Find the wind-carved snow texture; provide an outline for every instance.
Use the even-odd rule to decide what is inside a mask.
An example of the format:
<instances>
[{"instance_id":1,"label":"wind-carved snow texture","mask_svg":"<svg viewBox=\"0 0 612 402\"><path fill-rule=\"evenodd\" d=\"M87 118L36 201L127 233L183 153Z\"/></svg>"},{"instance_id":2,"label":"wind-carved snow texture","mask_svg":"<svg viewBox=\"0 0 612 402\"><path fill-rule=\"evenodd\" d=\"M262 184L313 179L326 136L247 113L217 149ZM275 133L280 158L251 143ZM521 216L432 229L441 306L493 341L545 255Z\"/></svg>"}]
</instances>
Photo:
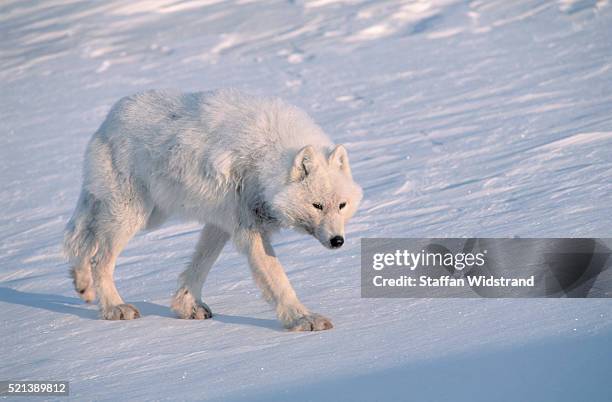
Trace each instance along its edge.
<instances>
[{"instance_id":1,"label":"wind-carved snow texture","mask_svg":"<svg viewBox=\"0 0 612 402\"><path fill-rule=\"evenodd\" d=\"M359 237L528 236L610 236L612 209L612 9L607 1L363 1L258 2L134 1L14 1L0 5L0 169L0 268L0 379L68 379L73 400L203 400L207 399L314 400L611 400L612 313L610 300L400 300L360 298ZM338 143L347 145L355 177L366 191L362 208L347 229L347 244L338 252L325 251L313 238L287 232L275 238L276 249L305 305L334 319L335 329L318 333L288 333L283 330L253 284L244 259L228 246L204 285L204 299L217 315L210 321L175 320L168 307L178 276L190 257L200 226L176 221L156 231L136 236L119 259L115 279L125 300L138 306L144 317L131 322L99 321L96 307L84 305L74 293L61 252L62 231L78 197L82 159L86 143L116 99L144 89L170 87L190 91L233 86L256 94L277 95L306 109Z\"/></svg>"}]
</instances>

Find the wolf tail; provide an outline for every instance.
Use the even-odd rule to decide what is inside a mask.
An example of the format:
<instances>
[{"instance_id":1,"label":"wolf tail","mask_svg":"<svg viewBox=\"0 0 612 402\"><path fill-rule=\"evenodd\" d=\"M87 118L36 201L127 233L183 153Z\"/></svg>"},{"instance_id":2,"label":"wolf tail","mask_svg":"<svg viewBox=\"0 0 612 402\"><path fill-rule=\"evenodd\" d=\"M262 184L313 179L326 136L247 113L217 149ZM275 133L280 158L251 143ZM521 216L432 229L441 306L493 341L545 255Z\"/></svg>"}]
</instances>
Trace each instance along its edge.
<instances>
[{"instance_id":1,"label":"wolf tail","mask_svg":"<svg viewBox=\"0 0 612 402\"><path fill-rule=\"evenodd\" d=\"M95 198L95 196L85 189L82 189L76 208L64 231L64 253L71 263L78 265L89 262L98 249L98 240L96 234L96 219L97 211L100 207L101 201Z\"/></svg>"}]
</instances>

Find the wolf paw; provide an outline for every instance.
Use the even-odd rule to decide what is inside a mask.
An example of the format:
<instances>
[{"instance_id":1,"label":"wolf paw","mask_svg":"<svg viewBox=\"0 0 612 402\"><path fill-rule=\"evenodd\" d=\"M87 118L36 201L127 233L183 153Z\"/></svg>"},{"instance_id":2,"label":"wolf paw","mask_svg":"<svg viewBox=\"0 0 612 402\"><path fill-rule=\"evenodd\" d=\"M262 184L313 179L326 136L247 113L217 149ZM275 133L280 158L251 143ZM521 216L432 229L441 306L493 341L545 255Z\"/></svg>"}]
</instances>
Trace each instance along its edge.
<instances>
[{"instance_id":1,"label":"wolf paw","mask_svg":"<svg viewBox=\"0 0 612 402\"><path fill-rule=\"evenodd\" d=\"M309 313L296 318L285 327L291 331L314 331L327 330L333 328L332 322L327 318L319 314L313 313Z\"/></svg>"},{"instance_id":2,"label":"wolf paw","mask_svg":"<svg viewBox=\"0 0 612 402\"><path fill-rule=\"evenodd\" d=\"M112 307L109 309L102 311L102 315L104 319L111 320L128 320L135 319L140 317L140 313L138 309L134 306L130 304L121 304Z\"/></svg>"},{"instance_id":3,"label":"wolf paw","mask_svg":"<svg viewBox=\"0 0 612 402\"><path fill-rule=\"evenodd\" d=\"M205 303L201 302L198 302L193 306L191 314L187 317L183 317L183 318L192 319L197 319L199 320L212 318L213 315L211 310Z\"/></svg>"},{"instance_id":4,"label":"wolf paw","mask_svg":"<svg viewBox=\"0 0 612 402\"><path fill-rule=\"evenodd\" d=\"M177 292L172 303L171 309L177 314L179 318L186 319L195 319L199 320L212 318L213 315L211 309L204 303L195 299L188 289L182 288L177 291Z\"/></svg>"}]
</instances>

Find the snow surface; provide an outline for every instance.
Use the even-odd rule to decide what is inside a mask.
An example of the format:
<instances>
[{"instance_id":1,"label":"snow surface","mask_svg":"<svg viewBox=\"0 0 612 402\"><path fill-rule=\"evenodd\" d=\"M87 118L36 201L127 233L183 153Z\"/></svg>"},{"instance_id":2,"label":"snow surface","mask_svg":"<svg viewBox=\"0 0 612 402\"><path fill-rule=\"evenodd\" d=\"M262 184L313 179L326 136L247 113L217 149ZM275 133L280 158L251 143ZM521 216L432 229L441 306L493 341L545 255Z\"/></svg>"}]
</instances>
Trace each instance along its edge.
<instances>
[{"instance_id":1,"label":"snow surface","mask_svg":"<svg viewBox=\"0 0 612 402\"><path fill-rule=\"evenodd\" d=\"M612 209L612 8L607 1L363 1L138 1L48 1L5 0L0 7L0 379L70 379L73 400L402 400L612 401L612 303L608 300L360 299L359 237L528 236L610 236ZM274 244L299 295L307 306L332 318L335 329L316 333L285 333L252 282L245 261L229 245L204 285L205 300L217 315L210 321L181 321L167 309L179 274L187 262L198 237L198 224L173 222L156 231L136 236L119 259L116 280L123 297L140 308L144 318L126 323L97 320L97 307L84 305L75 295L61 253L62 230L77 200L84 146L113 103L121 97L144 89L169 87L192 91L231 86L258 94L277 95L308 110L336 142L347 145L356 179L364 186L363 207L348 227L348 243L338 252L325 251L313 238L283 231Z\"/></svg>"}]
</instances>

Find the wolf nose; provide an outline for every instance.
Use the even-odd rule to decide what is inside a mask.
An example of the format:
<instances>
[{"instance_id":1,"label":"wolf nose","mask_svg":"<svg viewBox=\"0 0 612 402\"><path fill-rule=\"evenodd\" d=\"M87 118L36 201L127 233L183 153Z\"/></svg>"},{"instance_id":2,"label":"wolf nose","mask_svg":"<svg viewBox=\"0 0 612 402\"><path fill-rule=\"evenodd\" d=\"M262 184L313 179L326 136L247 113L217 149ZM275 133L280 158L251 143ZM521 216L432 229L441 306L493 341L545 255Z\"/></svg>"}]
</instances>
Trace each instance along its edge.
<instances>
[{"instance_id":1,"label":"wolf nose","mask_svg":"<svg viewBox=\"0 0 612 402\"><path fill-rule=\"evenodd\" d=\"M333 248L338 248L342 246L344 242L344 238L341 236L335 236L329 240L332 247Z\"/></svg>"}]
</instances>

